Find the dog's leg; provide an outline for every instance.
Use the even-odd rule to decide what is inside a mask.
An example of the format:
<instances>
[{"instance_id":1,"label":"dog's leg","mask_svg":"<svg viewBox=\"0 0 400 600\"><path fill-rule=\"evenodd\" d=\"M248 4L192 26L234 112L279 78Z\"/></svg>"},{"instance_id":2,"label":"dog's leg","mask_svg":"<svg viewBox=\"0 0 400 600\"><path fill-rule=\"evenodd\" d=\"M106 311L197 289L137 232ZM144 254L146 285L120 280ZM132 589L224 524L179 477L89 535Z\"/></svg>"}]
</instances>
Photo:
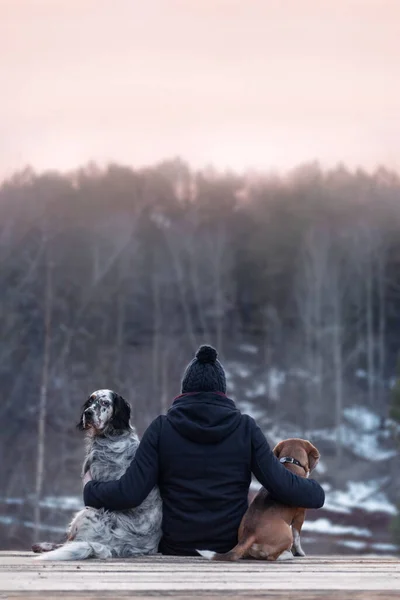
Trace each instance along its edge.
<instances>
[{"instance_id":1,"label":"dog's leg","mask_svg":"<svg viewBox=\"0 0 400 600\"><path fill-rule=\"evenodd\" d=\"M67 536L64 535L64 539L61 541L57 543L47 542L42 542L36 543L31 546L32 551L37 554L41 554L43 553L52 551L58 548L62 547L67 540Z\"/></svg>"},{"instance_id":2,"label":"dog's leg","mask_svg":"<svg viewBox=\"0 0 400 600\"><path fill-rule=\"evenodd\" d=\"M293 535L294 543L293 541L294 556L301 557L305 557L306 555L303 549L302 549L300 537L300 533L297 529L293 529Z\"/></svg>"},{"instance_id":3,"label":"dog's leg","mask_svg":"<svg viewBox=\"0 0 400 600\"><path fill-rule=\"evenodd\" d=\"M286 550L280 554L276 559L278 561L280 561L291 560L295 558L290 550Z\"/></svg>"},{"instance_id":4,"label":"dog's leg","mask_svg":"<svg viewBox=\"0 0 400 600\"><path fill-rule=\"evenodd\" d=\"M305 517L305 511L303 511L296 516L292 524L293 540L293 544L292 551L294 556L301 557L305 557L306 555L302 548L301 543L300 537L301 529L304 523Z\"/></svg>"},{"instance_id":5,"label":"dog's leg","mask_svg":"<svg viewBox=\"0 0 400 600\"><path fill-rule=\"evenodd\" d=\"M76 536L83 521L90 511L95 511L96 509L85 508L77 513L70 524L64 541L60 543L56 543L44 542L33 544L31 548L34 553L39 554L51 552L64 546L66 542L74 541Z\"/></svg>"},{"instance_id":6,"label":"dog's leg","mask_svg":"<svg viewBox=\"0 0 400 600\"><path fill-rule=\"evenodd\" d=\"M279 539L277 539L276 543L272 545L269 543L254 544L249 552L254 558L263 559L268 561L287 560L294 557L293 556L290 551L293 543L292 531L290 527L287 523L283 523L283 528L279 527ZM274 531L278 534L277 530Z\"/></svg>"},{"instance_id":7,"label":"dog's leg","mask_svg":"<svg viewBox=\"0 0 400 600\"><path fill-rule=\"evenodd\" d=\"M267 558L268 561L274 561L278 560L281 561L293 559L293 555L291 551L291 547L293 542L292 533L290 530L290 527L288 527L289 533L281 541L278 547L275 546L274 550L269 552Z\"/></svg>"},{"instance_id":8,"label":"dog's leg","mask_svg":"<svg viewBox=\"0 0 400 600\"><path fill-rule=\"evenodd\" d=\"M46 542L40 542L42 543L37 543L32 545L32 548L31 546L33 552L38 554L46 552L49 552L61 547L64 544L58 544Z\"/></svg>"}]
</instances>

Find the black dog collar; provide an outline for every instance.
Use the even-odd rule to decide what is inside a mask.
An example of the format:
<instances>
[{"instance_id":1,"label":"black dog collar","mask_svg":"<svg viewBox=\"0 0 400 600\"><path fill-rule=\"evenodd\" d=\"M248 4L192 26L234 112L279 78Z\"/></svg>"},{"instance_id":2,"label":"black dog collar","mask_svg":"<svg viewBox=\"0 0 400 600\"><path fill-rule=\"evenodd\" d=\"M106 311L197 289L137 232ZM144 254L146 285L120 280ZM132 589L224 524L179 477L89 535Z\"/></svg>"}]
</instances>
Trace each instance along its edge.
<instances>
[{"instance_id":1,"label":"black dog collar","mask_svg":"<svg viewBox=\"0 0 400 600\"><path fill-rule=\"evenodd\" d=\"M280 463L284 463L293 464L302 468L307 472L307 469L296 459L292 457L283 457L279 459Z\"/></svg>"}]
</instances>

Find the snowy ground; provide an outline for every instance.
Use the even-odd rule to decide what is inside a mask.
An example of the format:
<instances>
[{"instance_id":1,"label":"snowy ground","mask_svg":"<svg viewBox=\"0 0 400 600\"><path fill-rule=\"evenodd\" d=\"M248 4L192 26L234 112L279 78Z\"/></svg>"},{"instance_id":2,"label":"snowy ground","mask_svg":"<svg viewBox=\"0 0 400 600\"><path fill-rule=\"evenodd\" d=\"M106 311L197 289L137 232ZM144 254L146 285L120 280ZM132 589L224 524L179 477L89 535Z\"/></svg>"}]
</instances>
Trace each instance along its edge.
<instances>
[{"instance_id":1,"label":"snowy ground","mask_svg":"<svg viewBox=\"0 0 400 600\"><path fill-rule=\"evenodd\" d=\"M346 453L350 452L357 466L349 479L338 488L332 486L332 478L328 477L331 463L323 456L318 466L316 475L326 491L326 504L320 511L308 511L303 531L303 540L306 551L310 548L312 553L323 552L327 553L352 552L385 554L399 551L390 538L390 523L397 511L395 504L388 494L391 482L384 467L387 460L397 455L388 442L389 428L383 429L379 416L364 406L353 405L344 409L340 438L346 440ZM267 397L274 402L279 402L281 389L288 375L273 368L265 375L256 377L249 366L237 361L225 365L228 385L235 399L235 391L240 391L236 400L238 407L255 418L264 431L270 444L274 445L280 440L291 437L304 437L295 423L285 422L273 423L266 411L262 399ZM42 530L56 538L63 532L73 513L83 507L82 497L50 496L43 499L41 503L43 518ZM0 498L0 538L10 530L30 530L34 527L31 519L32 511L32 498ZM331 428L313 430L311 439L318 446L322 445L325 449L334 448L339 433ZM243 345L240 349L243 355L252 356L258 353L257 346ZM370 460L371 466L366 472L379 474L366 479L365 470L358 469L358 464L364 464ZM308 377L306 372L298 370L293 374L297 377ZM260 487L256 482L252 486L253 493ZM361 477L357 481L358 470Z\"/></svg>"},{"instance_id":2,"label":"snowy ground","mask_svg":"<svg viewBox=\"0 0 400 600\"><path fill-rule=\"evenodd\" d=\"M335 490L325 483L326 501L324 508L318 511L308 511L306 521L303 527L302 539L306 551L314 554L320 552L337 553L341 551L345 553L369 553L384 554L398 552L398 548L391 543L389 532L390 520L396 512L396 508L381 490L384 479L379 479L366 482L349 482L344 490ZM41 506L47 517L43 519L41 530L46 538L59 540L60 534L65 533L66 526L75 511L83 508L82 497L64 496L58 497L50 496L43 499ZM12 527L31 531L34 527L32 520L19 517L24 508L32 507L30 501L19 498L0 498L0 536L2 526L5 532ZM252 485L252 494L256 493L260 486L256 481Z\"/></svg>"}]
</instances>

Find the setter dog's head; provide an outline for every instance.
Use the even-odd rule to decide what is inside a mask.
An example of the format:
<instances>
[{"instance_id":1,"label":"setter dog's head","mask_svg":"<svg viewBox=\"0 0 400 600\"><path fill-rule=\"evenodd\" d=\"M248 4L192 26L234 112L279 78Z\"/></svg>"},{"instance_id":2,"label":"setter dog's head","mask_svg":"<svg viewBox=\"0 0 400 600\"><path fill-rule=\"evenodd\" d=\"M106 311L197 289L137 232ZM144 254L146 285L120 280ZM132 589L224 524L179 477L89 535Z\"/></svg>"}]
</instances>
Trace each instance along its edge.
<instances>
[{"instance_id":1,"label":"setter dog's head","mask_svg":"<svg viewBox=\"0 0 400 600\"><path fill-rule=\"evenodd\" d=\"M105 389L101 389L92 393L84 404L80 420L77 426L78 430L84 430L89 432L93 435L104 435L126 431L130 429L130 417L131 409L129 403L121 396L111 390Z\"/></svg>"}]
</instances>

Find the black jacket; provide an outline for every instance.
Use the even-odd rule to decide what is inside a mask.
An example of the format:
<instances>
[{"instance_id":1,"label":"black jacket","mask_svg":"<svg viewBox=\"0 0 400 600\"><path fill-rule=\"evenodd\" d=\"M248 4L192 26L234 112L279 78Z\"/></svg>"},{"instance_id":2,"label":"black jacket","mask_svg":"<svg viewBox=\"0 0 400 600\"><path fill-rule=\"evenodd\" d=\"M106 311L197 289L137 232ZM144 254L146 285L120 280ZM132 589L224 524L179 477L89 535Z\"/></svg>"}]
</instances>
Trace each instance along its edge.
<instances>
[{"instance_id":1,"label":"black jacket","mask_svg":"<svg viewBox=\"0 0 400 600\"><path fill-rule=\"evenodd\" d=\"M89 481L84 488L84 501L86 506L116 510L131 508L140 505L155 485L159 485L163 503L163 535L159 550L166 554L195 555L198 548L224 552L229 551L237 542L238 527L248 505L248 492L252 473L267 490L282 503L307 508L321 508L324 503L324 491L317 482L296 476L280 464L272 452L262 432L251 417L240 413L233 401L221 393L187 393L176 399L167 414L155 419L145 433L133 461L124 475L117 481L105 482Z\"/></svg>"}]
</instances>

